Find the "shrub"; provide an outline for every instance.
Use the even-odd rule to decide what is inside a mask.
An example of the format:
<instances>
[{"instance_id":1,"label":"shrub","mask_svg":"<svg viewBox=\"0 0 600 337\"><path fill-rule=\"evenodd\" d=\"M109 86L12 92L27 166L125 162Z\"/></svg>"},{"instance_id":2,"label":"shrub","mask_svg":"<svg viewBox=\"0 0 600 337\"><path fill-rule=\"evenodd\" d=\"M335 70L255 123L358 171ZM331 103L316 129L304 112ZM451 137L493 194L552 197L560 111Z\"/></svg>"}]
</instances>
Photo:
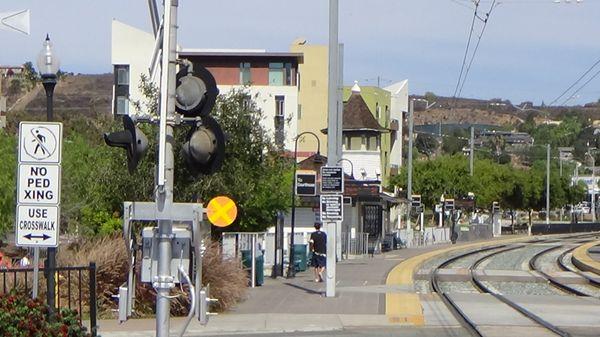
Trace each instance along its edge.
<instances>
[{"instance_id":1,"label":"shrub","mask_svg":"<svg viewBox=\"0 0 600 337\"><path fill-rule=\"evenodd\" d=\"M19 296L14 293L0 295L0 336L5 337L28 337L33 336L56 337L78 337L91 336L86 332L86 328L81 326L77 318L77 312L69 309L63 308L56 314L55 321L51 323L47 320L48 308L39 299L33 300L23 296Z\"/></svg>"}]
</instances>

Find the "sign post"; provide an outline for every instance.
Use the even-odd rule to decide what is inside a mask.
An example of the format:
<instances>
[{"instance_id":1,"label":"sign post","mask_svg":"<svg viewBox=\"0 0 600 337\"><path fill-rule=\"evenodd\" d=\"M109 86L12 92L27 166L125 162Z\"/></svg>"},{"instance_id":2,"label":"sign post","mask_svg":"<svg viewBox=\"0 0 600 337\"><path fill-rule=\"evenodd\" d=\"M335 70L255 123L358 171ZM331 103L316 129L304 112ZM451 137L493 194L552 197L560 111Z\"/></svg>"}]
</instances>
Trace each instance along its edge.
<instances>
[{"instance_id":1,"label":"sign post","mask_svg":"<svg viewBox=\"0 0 600 337\"><path fill-rule=\"evenodd\" d=\"M21 122L19 126L19 133L17 202L15 228L16 245L23 247L34 247L34 273L33 298L37 297L39 264L39 247L58 247L59 241L61 173L62 123L52 122Z\"/></svg>"},{"instance_id":2,"label":"sign post","mask_svg":"<svg viewBox=\"0 0 600 337\"><path fill-rule=\"evenodd\" d=\"M327 265L326 269L327 273L326 286L326 297L335 297L336 269L337 236L337 224L342 222L343 218L343 195L339 194L320 195L320 209L322 222L326 224L327 238Z\"/></svg>"}]
</instances>

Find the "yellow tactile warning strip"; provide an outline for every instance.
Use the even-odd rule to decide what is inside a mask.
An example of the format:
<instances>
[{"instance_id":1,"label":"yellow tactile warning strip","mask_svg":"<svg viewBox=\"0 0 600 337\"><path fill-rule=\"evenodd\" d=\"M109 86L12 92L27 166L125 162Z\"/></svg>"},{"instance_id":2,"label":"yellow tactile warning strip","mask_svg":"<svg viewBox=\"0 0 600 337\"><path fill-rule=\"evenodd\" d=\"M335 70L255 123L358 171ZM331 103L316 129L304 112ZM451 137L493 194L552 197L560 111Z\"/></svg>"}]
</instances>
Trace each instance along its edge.
<instances>
[{"instance_id":1,"label":"yellow tactile warning strip","mask_svg":"<svg viewBox=\"0 0 600 337\"><path fill-rule=\"evenodd\" d=\"M600 245L600 241L593 241L580 246L575 249L572 254L573 258L581 264L588 267L587 269L590 270L600 271L600 262L592 259L588 253L589 249L597 245Z\"/></svg>"},{"instance_id":2,"label":"yellow tactile warning strip","mask_svg":"<svg viewBox=\"0 0 600 337\"><path fill-rule=\"evenodd\" d=\"M402 285L411 288L413 285L413 277L417 267L427 260L453 251L472 248L516 242L531 239L531 237L520 237L507 239L473 243L469 244L461 245L433 251L407 259L399 264L391 270L386 279L386 285ZM414 292L406 293L386 293L386 297L385 301L386 307L386 315L390 323L413 325L425 325L425 320L423 310L419 294Z\"/></svg>"}]
</instances>

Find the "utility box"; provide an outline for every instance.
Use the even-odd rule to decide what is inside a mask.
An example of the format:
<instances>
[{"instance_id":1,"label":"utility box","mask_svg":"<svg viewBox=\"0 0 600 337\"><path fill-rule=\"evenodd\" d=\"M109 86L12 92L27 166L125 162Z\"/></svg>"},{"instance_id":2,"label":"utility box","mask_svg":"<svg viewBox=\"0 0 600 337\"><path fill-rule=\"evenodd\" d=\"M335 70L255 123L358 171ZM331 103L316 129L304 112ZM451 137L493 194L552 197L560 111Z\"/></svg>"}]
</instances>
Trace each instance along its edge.
<instances>
[{"instance_id":1,"label":"utility box","mask_svg":"<svg viewBox=\"0 0 600 337\"><path fill-rule=\"evenodd\" d=\"M190 264L191 245L192 233L188 228L177 227L173 226L171 271L171 275L175 283L180 283L180 277L178 269L180 264L189 276ZM142 259L140 275L142 282L152 283L158 274L158 246L159 240L157 227L145 227L142 232Z\"/></svg>"}]
</instances>

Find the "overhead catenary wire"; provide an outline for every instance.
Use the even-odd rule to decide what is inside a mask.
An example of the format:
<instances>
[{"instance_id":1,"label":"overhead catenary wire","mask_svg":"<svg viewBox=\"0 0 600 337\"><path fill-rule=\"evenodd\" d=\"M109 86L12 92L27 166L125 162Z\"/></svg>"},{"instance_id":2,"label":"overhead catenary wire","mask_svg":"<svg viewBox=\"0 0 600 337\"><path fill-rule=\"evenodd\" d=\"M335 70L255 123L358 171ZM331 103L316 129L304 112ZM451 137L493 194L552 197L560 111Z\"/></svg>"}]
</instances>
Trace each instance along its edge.
<instances>
[{"instance_id":1,"label":"overhead catenary wire","mask_svg":"<svg viewBox=\"0 0 600 337\"><path fill-rule=\"evenodd\" d=\"M579 93L581 89L582 89L600 74L600 68L595 74L591 76L588 80L572 93L567 99L563 101L561 105L565 105L571 98L572 97Z\"/></svg>"},{"instance_id":2,"label":"overhead catenary wire","mask_svg":"<svg viewBox=\"0 0 600 337\"><path fill-rule=\"evenodd\" d=\"M482 19L484 23L481 32L478 36L478 39L465 73L460 89L458 93L458 97L460 97L465 83L474 60L477 52L480 45L481 40L485 32L487 25L489 19L492 12L496 5L496 0L494 0L491 5L489 10L486 14L485 19Z\"/></svg>"},{"instance_id":3,"label":"overhead catenary wire","mask_svg":"<svg viewBox=\"0 0 600 337\"><path fill-rule=\"evenodd\" d=\"M549 106L551 106L558 101L574 87L584 78L599 64L600 64L600 57L596 62L589 67L579 78L566 89L557 97L550 103L549 102ZM593 80L593 78L598 75L597 74L592 77ZM574 95L569 95L570 98ZM585 83L589 83L589 81ZM582 88L578 89L579 90Z\"/></svg>"},{"instance_id":4,"label":"overhead catenary wire","mask_svg":"<svg viewBox=\"0 0 600 337\"><path fill-rule=\"evenodd\" d=\"M469 31L467 42L463 58L461 67L455 88L453 95L453 106L456 101L456 95L458 91L461 82L462 76L464 71L472 37L477 16L477 12L479 4L479 0L475 0L475 6L472 20L471 25Z\"/></svg>"},{"instance_id":5,"label":"overhead catenary wire","mask_svg":"<svg viewBox=\"0 0 600 337\"><path fill-rule=\"evenodd\" d=\"M485 32L489 19L494 8L501 3L494 0L492 1L489 9L483 18L479 16L478 11L481 0L472 0L475 6L467 43L463 57L461 68L454 92L451 106L455 106L457 101L456 99L461 96L463 88L472 65L476 56L482 38ZM475 23L477 19L483 22L483 25L478 35L478 40L467 65L467 58L468 58L474 31L475 29Z\"/></svg>"}]
</instances>

